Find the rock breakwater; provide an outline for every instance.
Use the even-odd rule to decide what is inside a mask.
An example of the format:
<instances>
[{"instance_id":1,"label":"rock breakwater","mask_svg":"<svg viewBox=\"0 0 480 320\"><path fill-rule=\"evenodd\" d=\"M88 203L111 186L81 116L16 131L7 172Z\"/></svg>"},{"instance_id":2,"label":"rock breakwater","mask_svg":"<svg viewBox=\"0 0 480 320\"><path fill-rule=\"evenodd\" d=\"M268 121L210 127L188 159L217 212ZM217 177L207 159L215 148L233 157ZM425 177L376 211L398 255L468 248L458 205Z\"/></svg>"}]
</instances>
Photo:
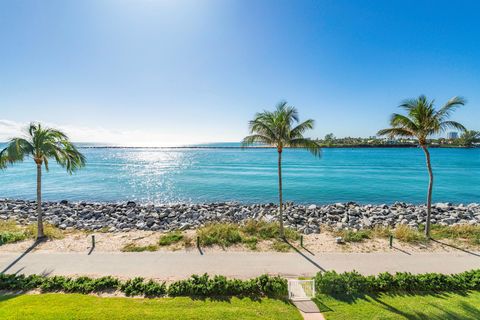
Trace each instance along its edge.
<instances>
[{"instance_id":1,"label":"rock breakwater","mask_svg":"<svg viewBox=\"0 0 480 320\"><path fill-rule=\"evenodd\" d=\"M233 222L238 223L248 219L264 219L269 221L276 220L277 204L255 204L249 205L229 202L204 204L138 204L134 202L116 203L93 203L81 202L71 203L65 200L58 202L46 202L42 204L45 221L63 229L100 230L113 232L135 230L133 229L159 231L193 229L211 222ZM353 202L324 205L305 205L289 203L285 204L285 225L307 234L320 232L322 225L340 229L346 228L355 229L370 228L377 225L393 227L398 224L404 224L415 227L425 222L426 214L426 206L398 202L391 205L361 205ZM432 206L432 223L444 225L467 224L480 224L480 204L454 205L449 203L437 203ZM36 221L36 205L34 201L0 199L0 220L12 219L22 224L32 223Z\"/></svg>"}]
</instances>

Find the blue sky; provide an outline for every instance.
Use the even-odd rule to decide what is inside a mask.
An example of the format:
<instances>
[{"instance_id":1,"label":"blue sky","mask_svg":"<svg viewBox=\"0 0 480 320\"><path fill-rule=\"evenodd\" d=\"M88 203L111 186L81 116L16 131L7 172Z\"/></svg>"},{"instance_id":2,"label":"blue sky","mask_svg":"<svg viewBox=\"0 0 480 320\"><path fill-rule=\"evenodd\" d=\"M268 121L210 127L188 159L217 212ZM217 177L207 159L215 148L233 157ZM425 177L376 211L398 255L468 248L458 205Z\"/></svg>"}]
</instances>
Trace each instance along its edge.
<instances>
[{"instance_id":1,"label":"blue sky","mask_svg":"<svg viewBox=\"0 0 480 320\"><path fill-rule=\"evenodd\" d=\"M208 1L100 0L16 1L0 1L0 141L17 132L19 127L32 120L40 121L63 128L77 141L107 142L134 145L164 145L216 141L237 141L247 134L247 123L257 111L274 107L283 98L299 109L301 117L316 119L317 125L311 136L319 138L332 131L336 136L369 136L387 125L388 118L402 99L425 94L441 103L453 95L462 95L468 99L468 105L453 116L470 128L480 130L480 1L344 1L226 0Z\"/></svg>"}]
</instances>

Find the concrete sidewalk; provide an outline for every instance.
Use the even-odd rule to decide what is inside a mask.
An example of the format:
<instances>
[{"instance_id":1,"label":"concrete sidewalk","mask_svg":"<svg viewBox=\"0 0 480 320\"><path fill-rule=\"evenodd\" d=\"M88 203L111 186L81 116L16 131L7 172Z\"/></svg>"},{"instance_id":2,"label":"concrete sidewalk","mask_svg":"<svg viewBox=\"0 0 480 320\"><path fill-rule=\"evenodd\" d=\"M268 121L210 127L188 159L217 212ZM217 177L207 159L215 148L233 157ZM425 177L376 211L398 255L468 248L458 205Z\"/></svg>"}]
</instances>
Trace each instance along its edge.
<instances>
[{"instance_id":1,"label":"concrete sidewalk","mask_svg":"<svg viewBox=\"0 0 480 320\"><path fill-rule=\"evenodd\" d=\"M228 252L199 254L198 252L166 252L120 253L94 252L90 255L79 253L59 253L31 252L24 255L12 253L0 253L0 272L11 273L63 275L115 276L125 278L140 276L165 280L173 280L186 278L193 274L221 274L229 277L250 278L266 273L288 277L311 276L322 270L335 270L339 272L356 270L364 274L375 274L386 271L392 272L405 271L416 273L434 272L447 273L456 273L472 269L480 268L480 253L418 253L407 254L398 252L392 253L324 253L312 255L304 251L292 253L282 253Z\"/></svg>"},{"instance_id":2,"label":"concrete sidewalk","mask_svg":"<svg viewBox=\"0 0 480 320\"><path fill-rule=\"evenodd\" d=\"M302 316L304 320L325 320L324 316L320 312L317 306L312 300L307 300L309 301L292 301L293 303L297 308Z\"/></svg>"}]
</instances>

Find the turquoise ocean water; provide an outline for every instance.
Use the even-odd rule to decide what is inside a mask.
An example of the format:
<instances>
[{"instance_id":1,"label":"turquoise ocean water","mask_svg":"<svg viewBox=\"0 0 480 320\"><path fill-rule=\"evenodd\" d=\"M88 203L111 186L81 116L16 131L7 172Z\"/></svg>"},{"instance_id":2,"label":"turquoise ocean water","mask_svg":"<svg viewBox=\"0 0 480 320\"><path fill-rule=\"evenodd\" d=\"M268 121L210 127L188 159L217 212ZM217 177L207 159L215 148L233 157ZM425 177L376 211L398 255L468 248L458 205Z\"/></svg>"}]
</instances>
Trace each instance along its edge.
<instances>
[{"instance_id":1,"label":"turquoise ocean water","mask_svg":"<svg viewBox=\"0 0 480 320\"><path fill-rule=\"evenodd\" d=\"M173 202L212 202L235 201L246 203L264 203L277 201L277 155L274 149L208 149L82 148L82 152L86 155L88 163L86 168L70 176L52 162L50 171L43 176L43 194L45 200L59 200L113 202L131 200L142 202L168 203ZM386 149L382 148L362 149L324 149L321 159L315 158L304 150L286 150L283 157L284 187L284 200L302 203L328 203L353 201L361 203L392 203L396 201L423 203L428 180L423 152L416 148ZM480 202L480 149L450 149L431 149L435 180L433 201L460 203ZM15 165L0 173L0 198L35 199L35 166L30 158L24 163Z\"/></svg>"}]
</instances>

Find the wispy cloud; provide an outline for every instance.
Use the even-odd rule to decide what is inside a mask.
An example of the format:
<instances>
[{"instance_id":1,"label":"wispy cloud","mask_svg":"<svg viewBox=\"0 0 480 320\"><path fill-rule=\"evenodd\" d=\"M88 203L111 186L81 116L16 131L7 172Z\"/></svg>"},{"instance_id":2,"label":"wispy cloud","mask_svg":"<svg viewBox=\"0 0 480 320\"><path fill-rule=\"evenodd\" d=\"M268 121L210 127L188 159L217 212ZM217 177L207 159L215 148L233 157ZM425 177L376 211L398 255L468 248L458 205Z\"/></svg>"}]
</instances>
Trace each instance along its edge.
<instances>
[{"instance_id":1,"label":"wispy cloud","mask_svg":"<svg viewBox=\"0 0 480 320\"><path fill-rule=\"evenodd\" d=\"M89 127L74 125L58 125L60 124L42 122L45 126L54 127L63 131L69 136L72 141L77 142L102 143L107 144L125 146L172 146L196 143L206 142L200 137L192 141L191 137L174 135L167 135L146 129L147 130L129 130L121 131L113 130L102 127ZM18 122L4 119L0 119L0 141L6 141L15 136L21 136L25 134L25 129L29 123Z\"/></svg>"},{"instance_id":2,"label":"wispy cloud","mask_svg":"<svg viewBox=\"0 0 480 320\"><path fill-rule=\"evenodd\" d=\"M16 122L8 120L4 120L0 119L0 141L5 141L9 139L10 137L18 135L21 133L22 127L24 127L24 125L18 122Z\"/></svg>"}]
</instances>

